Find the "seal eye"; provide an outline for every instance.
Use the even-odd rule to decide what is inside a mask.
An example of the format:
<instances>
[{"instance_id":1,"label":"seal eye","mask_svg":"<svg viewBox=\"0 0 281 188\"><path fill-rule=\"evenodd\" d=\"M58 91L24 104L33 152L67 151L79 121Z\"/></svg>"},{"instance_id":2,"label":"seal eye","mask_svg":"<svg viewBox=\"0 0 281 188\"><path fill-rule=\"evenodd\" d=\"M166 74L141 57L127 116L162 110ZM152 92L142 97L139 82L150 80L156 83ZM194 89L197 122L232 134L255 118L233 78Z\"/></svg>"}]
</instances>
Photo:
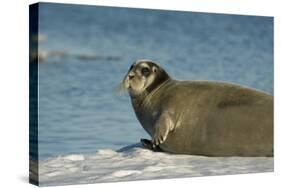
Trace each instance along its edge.
<instances>
[{"instance_id":1,"label":"seal eye","mask_svg":"<svg viewBox=\"0 0 281 188\"><path fill-rule=\"evenodd\" d=\"M141 71L142 75L147 76L151 73L150 72L149 68L145 67L141 69Z\"/></svg>"}]
</instances>

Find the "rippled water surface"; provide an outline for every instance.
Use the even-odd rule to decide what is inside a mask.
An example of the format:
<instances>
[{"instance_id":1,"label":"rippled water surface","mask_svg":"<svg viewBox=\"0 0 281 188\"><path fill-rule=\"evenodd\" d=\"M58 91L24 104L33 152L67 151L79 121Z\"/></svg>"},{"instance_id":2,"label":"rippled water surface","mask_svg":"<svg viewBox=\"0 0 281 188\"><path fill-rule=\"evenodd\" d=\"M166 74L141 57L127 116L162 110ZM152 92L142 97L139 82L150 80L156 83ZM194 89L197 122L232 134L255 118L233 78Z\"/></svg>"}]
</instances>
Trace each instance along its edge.
<instances>
[{"instance_id":1,"label":"rippled water surface","mask_svg":"<svg viewBox=\"0 0 281 188\"><path fill-rule=\"evenodd\" d=\"M158 61L172 77L179 79L221 80L242 84L273 93L273 19L269 17L242 16L151 10L104 7L52 4L42 3L40 7L39 33L46 39L39 44L40 51L44 56L39 65L39 155L40 159L75 153L93 153L100 149L118 149L122 147L139 141L141 137L149 138L138 122L131 107L128 95L118 96L116 89L126 73L130 65L137 59L146 58Z\"/></svg>"}]
</instances>

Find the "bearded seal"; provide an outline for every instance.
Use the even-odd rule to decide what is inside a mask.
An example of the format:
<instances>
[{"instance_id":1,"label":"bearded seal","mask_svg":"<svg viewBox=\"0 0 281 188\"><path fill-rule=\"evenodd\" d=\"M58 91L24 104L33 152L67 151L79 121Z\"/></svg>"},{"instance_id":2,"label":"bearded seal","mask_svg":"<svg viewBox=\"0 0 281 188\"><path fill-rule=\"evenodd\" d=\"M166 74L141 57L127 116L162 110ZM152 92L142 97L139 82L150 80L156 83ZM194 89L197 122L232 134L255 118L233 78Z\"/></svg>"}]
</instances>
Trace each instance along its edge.
<instances>
[{"instance_id":1,"label":"bearded seal","mask_svg":"<svg viewBox=\"0 0 281 188\"><path fill-rule=\"evenodd\" d=\"M152 137L152 141L144 139L140 141L148 148L160 149L163 151L176 154L183 154L213 156L273 156L273 97L269 94L259 90L230 83L214 81L181 81L172 79L163 68L160 67L156 62L149 60L138 60L130 68L122 83L124 87L128 90L135 113L139 121L148 134Z\"/></svg>"}]
</instances>

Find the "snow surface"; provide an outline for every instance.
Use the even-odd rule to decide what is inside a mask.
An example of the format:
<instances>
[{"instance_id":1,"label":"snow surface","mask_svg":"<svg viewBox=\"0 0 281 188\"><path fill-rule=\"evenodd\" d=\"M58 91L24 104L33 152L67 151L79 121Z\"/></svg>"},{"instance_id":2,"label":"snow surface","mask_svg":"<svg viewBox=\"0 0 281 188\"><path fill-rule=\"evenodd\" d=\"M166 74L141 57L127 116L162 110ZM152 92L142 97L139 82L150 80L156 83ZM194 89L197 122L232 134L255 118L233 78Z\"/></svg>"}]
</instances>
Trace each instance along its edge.
<instances>
[{"instance_id":1,"label":"snow surface","mask_svg":"<svg viewBox=\"0 0 281 188\"><path fill-rule=\"evenodd\" d=\"M60 156L56 158L40 161L39 168L39 173L40 185L46 186L51 185L81 184L88 183L113 182L118 181L143 180L171 178L190 177L200 176L221 175L247 173L268 172L272 172L274 168L274 161L272 157L212 157L185 155L178 155L159 152L154 152L150 150L142 148L141 144L135 144L116 151L109 149L98 150L96 154L76 154L64 156Z\"/></svg>"}]
</instances>

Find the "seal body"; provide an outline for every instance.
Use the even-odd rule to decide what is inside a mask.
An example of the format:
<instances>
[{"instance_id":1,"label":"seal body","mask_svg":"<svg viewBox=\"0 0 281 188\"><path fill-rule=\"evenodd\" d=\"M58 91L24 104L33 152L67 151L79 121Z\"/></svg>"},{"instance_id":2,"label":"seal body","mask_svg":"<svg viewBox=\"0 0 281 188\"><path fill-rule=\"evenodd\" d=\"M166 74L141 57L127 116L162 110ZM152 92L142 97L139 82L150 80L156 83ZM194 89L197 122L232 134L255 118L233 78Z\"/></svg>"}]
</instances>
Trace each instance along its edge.
<instances>
[{"instance_id":1,"label":"seal body","mask_svg":"<svg viewBox=\"0 0 281 188\"><path fill-rule=\"evenodd\" d=\"M154 84L153 88L148 89L149 87L135 95L131 93L131 101L137 117L142 126L152 138L152 143L164 151L177 154L185 154L215 156L273 156L273 97L266 93L258 90L229 83L205 81L182 81L174 80L167 76L160 82L156 81L158 77L154 75L154 80L149 85ZM156 72L152 74L161 74L161 71ZM136 64L142 64L144 60ZM162 69L159 65L158 69Z\"/></svg>"}]
</instances>

